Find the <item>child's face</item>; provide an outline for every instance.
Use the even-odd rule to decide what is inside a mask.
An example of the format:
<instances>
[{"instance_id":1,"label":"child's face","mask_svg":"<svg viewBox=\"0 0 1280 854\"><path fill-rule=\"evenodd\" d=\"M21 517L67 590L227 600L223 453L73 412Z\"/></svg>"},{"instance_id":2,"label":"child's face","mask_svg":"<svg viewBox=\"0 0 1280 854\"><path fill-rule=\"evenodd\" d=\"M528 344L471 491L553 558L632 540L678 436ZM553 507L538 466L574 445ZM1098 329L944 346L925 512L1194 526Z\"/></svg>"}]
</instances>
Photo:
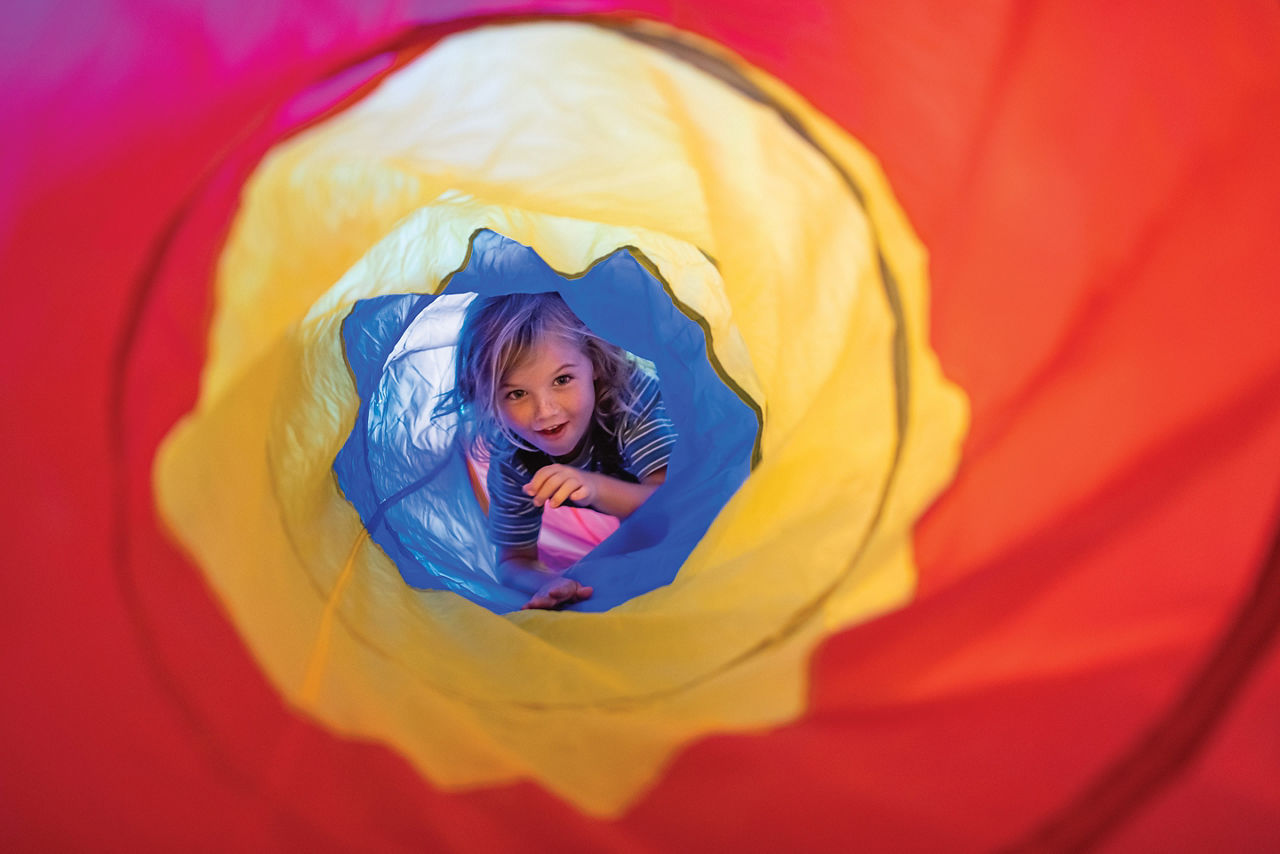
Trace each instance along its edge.
<instances>
[{"instance_id":1,"label":"child's face","mask_svg":"<svg viewBox=\"0 0 1280 854\"><path fill-rule=\"evenodd\" d=\"M557 337L546 337L529 350L521 360L507 372L497 390L499 413L505 426L526 442L553 456L565 456L577 447L590 425L595 406L594 371L589 357L577 345Z\"/></svg>"}]
</instances>

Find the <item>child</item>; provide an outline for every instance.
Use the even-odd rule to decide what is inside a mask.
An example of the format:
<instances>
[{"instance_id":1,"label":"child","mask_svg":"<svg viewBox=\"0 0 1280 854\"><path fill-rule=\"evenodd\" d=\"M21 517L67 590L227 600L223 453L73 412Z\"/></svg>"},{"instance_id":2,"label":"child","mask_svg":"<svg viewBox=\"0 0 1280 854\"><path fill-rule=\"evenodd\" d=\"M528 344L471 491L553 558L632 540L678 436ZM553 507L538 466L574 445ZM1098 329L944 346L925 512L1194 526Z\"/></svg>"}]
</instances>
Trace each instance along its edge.
<instances>
[{"instance_id":1,"label":"child","mask_svg":"<svg viewBox=\"0 0 1280 854\"><path fill-rule=\"evenodd\" d=\"M457 348L455 389L437 406L437 414L459 412L466 442L482 458L488 457L489 533L496 546L499 578L507 585L532 595L524 608L551 608L589 598L593 589L548 568L538 559L537 544L543 508L566 504L590 508L623 519L636 510L664 480L675 433L663 407L656 379L642 370L624 350L592 334L558 294L515 294L474 300L466 313Z\"/></svg>"}]
</instances>

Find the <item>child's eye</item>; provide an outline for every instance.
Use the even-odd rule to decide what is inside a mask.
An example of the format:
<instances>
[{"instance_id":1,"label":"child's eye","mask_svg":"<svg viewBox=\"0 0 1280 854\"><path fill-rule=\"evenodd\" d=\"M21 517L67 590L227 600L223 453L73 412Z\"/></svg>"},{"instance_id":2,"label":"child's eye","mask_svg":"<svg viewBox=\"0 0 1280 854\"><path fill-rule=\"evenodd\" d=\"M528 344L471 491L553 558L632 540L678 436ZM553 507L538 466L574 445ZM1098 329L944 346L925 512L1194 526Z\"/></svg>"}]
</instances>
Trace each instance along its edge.
<instances>
[{"instance_id":1,"label":"child's eye","mask_svg":"<svg viewBox=\"0 0 1280 854\"><path fill-rule=\"evenodd\" d=\"M572 375L566 374L562 374L553 381L555 385L564 385L572 381L573 378Z\"/></svg>"},{"instance_id":2,"label":"child's eye","mask_svg":"<svg viewBox=\"0 0 1280 854\"><path fill-rule=\"evenodd\" d=\"M518 400L525 395L525 391L521 389L512 389L505 394L505 400L512 401Z\"/></svg>"}]
</instances>

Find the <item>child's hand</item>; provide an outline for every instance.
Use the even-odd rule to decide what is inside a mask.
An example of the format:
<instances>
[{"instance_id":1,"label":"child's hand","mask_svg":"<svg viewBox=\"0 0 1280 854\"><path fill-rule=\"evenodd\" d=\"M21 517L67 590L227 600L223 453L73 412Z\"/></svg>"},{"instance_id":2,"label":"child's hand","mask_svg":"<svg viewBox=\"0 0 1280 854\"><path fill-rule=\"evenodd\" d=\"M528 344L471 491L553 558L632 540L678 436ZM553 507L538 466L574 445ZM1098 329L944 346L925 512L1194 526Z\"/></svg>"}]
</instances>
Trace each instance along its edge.
<instances>
[{"instance_id":1,"label":"child's hand","mask_svg":"<svg viewBox=\"0 0 1280 854\"><path fill-rule=\"evenodd\" d=\"M584 600L590 597L594 591L592 587L582 585L570 578L559 576L544 584L521 609L550 609Z\"/></svg>"},{"instance_id":2,"label":"child's hand","mask_svg":"<svg viewBox=\"0 0 1280 854\"><path fill-rule=\"evenodd\" d=\"M583 506L590 506L595 502L597 495L597 482L594 474L564 464L552 464L538 470L528 484L523 487L523 491L532 498L535 506L557 507L570 499Z\"/></svg>"}]
</instances>

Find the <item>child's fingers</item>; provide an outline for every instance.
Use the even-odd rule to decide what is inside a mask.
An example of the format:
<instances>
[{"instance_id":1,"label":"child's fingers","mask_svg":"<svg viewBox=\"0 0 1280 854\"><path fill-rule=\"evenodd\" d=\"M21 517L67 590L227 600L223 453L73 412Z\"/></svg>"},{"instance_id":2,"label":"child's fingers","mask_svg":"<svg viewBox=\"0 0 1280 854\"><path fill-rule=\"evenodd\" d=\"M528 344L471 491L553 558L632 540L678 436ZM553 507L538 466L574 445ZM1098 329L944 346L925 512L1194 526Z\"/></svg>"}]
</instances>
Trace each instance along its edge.
<instances>
[{"instance_id":1,"label":"child's fingers","mask_svg":"<svg viewBox=\"0 0 1280 854\"><path fill-rule=\"evenodd\" d=\"M550 497L548 502L551 507L558 507L571 497L573 493L581 489L581 484L574 479L565 479L555 490Z\"/></svg>"},{"instance_id":2,"label":"child's fingers","mask_svg":"<svg viewBox=\"0 0 1280 854\"><path fill-rule=\"evenodd\" d=\"M548 466L539 470L523 488L526 493L532 497L535 506L541 506L554 491L563 473L559 471L560 466Z\"/></svg>"},{"instance_id":3,"label":"child's fingers","mask_svg":"<svg viewBox=\"0 0 1280 854\"><path fill-rule=\"evenodd\" d=\"M560 600L560 604L572 604L589 598L593 592L593 588L583 586L576 582L572 582L572 586L565 589L565 595Z\"/></svg>"},{"instance_id":4,"label":"child's fingers","mask_svg":"<svg viewBox=\"0 0 1280 854\"><path fill-rule=\"evenodd\" d=\"M535 496L548 475L548 471L549 467L544 467L536 472L521 489L528 495Z\"/></svg>"},{"instance_id":5,"label":"child's fingers","mask_svg":"<svg viewBox=\"0 0 1280 854\"><path fill-rule=\"evenodd\" d=\"M525 605L523 609L550 609L555 607L563 601L563 597L556 588L542 590L532 596Z\"/></svg>"},{"instance_id":6,"label":"child's fingers","mask_svg":"<svg viewBox=\"0 0 1280 854\"><path fill-rule=\"evenodd\" d=\"M549 479L546 476L536 477L524 487L525 492L530 496L535 506L540 506L546 498L548 493L548 483Z\"/></svg>"},{"instance_id":7,"label":"child's fingers","mask_svg":"<svg viewBox=\"0 0 1280 854\"><path fill-rule=\"evenodd\" d=\"M561 464L551 464L538 469L532 476L529 481L522 489L529 495L536 495L543 487L548 480L560 475L565 474L565 469L570 468Z\"/></svg>"},{"instance_id":8,"label":"child's fingers","mask_svg":"<svg viewBox=\"0 0 1280 854\"><path fill-rule=\"evenodd\" d=\"M575 470L571 470L555 473L545 479L538 491L533 498L533 502L537 507L547 503L552 507L560 506L570 495L574 491L582 485L582 481L577 475Z\"/></svg>"},{"instance_id":9,"label":"child's fingers","mask_svg":"<svg viewBox=\"0 0 1280 854\"><path fill-rule=\"evenodd\" d=\"M554 477L546 479L533 498L533 503L537 506L542 506L555 495L556 491L560 488L560 480Z\"/></svg>"},{"instance_id":10,"label":"child's fingers","mask_svg":"<svg viewBox=\"0 0 1280 854\"><path fill-rule=\"evenodd\" d=\"M543 589L533 596L522 606L522 610L533 609L553 609L564 604L570 604L590 598L594 591L593 587L584 586L571 579L563 579Z\"/></svg>"}]
</instances>

